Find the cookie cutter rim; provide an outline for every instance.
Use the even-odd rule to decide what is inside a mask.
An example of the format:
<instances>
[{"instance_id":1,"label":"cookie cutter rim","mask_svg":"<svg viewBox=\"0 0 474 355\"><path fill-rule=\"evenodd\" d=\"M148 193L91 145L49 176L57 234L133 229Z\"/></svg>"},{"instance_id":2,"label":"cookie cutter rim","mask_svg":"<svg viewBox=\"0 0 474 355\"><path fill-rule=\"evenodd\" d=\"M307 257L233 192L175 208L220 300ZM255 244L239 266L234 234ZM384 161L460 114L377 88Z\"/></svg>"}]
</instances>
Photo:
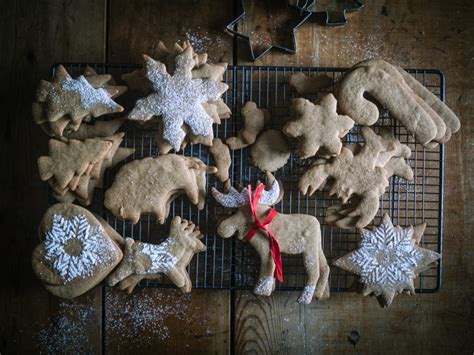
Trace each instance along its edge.
<instances>
[{"instance_id":1,"label":"cookie cutter rim","mask_svg":"<svg viewBox=\"0 0 474 355\"><path fill-rule=\"evenodd\" d=\"M250 51L252 61L255 61L261 58L270 52L274 48L290 54L296 54L296 43L295 34L298 29L314 14L305 8L297 7L292 6L287 3L290 7L297 9L306 14L302 20L298 24L292 28L291 40L292 44L292 48L289 48L273 43L264 51L257 56L255 56L254 49L250 37L245 35L240 32L235 30L235 27L238 22L246 16L245 5L245 0L240 0L240 14L226 26L226 29L237 38L244 39L248 44Z\"/></svg>"}]
</instances>

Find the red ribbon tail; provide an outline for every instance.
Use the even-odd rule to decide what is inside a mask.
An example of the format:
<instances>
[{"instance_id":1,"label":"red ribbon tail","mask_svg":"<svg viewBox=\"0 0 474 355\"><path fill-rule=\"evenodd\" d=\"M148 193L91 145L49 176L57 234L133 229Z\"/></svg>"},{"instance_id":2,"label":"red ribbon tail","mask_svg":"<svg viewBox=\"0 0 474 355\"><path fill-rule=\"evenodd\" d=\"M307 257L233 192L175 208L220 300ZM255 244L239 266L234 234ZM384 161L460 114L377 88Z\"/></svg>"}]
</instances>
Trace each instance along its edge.
<instances>
[{"instance_id":1,"label":"red ribbon tail","mask_svg":"<svg viewBox=\"0 0 474 355\"><path fill-rule=\"evenodd\" d=\"M282 262L280 249L278 243L273 235L269 235L270 239L270 250L272 258L275 264L275 266L274 277L281 283L283 283Z\"/></svg>"}]
</instances>

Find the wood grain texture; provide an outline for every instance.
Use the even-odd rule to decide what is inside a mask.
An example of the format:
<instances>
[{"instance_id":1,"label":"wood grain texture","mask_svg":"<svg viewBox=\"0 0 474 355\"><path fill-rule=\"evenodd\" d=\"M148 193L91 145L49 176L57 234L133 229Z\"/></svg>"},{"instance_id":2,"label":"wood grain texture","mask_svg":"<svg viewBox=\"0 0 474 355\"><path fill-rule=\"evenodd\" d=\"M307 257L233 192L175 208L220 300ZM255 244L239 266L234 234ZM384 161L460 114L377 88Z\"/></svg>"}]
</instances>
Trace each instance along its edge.
<instances>
[{"instance_id":1,"label":"wood grain texture","mask_svg":"<svg viewBox=\"0 0 474 355\"><path fill-rule=\"evenodd\" d=\"M208 354L226 354L229 350L229 336L230 332L228 315L229 307L228 291L220 291L194 290L191 294L183 294L177 289L159 289L153 288L137 289L130 295L115 288L106 288L106 313L105 344L107 353L120 354L128 354L138 351L143 354L172 354L185 353Z\"/></svg>"},{"instance_id":2,"label":"wood grain texture","mask_svg":"<svg viewBox=\"0 0 474 355\"><path fill-rule=\"evenodd\" d=\"M232 20L233 12L233 1L206 0L142 1L136 2L124 0L110 0L110 11L108 61L115 63L142 63L142 54L147 54L153 57L156 52L159 39L169 48L173 48L173 44L177 41L189 40L197 52L207 52L211 61L216 62L221 61L231 63L232 59L232 37L222 30Z\"/></svg>"},{"instance_id":3,"label":"wood grain texture","mask_svg":"<svg viewBox=\"0 0 474 355\"><path fill-rule=\"evenodd\" d=\"M51 65L60 61L104 61L104 47L105 1L85 1L84 2L58 1L13 1L0 3L0 35L2 46L0 53L0 79L3 84L0 89L0 96L3 109L0 130L2 137L0 144L1 170L0 185L3 191L0 201L0 221L2 228L2 257L0 263L3 285L0 289L0 350L1 354L14 353L32 353L56 349L62 335L57 327L61 319L69 319L79 316L85 316L83 333L87 342L85 350L100 353L101 290L96 290L72 302L64 302L50 295L42 286L33 273L31 266L31 252L38 242L37 226L47 205L47 186L38 178L36 158L47 151L47 137L38 126L34 124L31 115L31 106L38 81L49 78ZM61 351L71 350L67 345L59 347ZM87 316L83 311L87 309Z\"/></svg>"},{"instance_id":4,"label":"wood grain texture","mask_svg":"<svg viewBox=\"0 0 474 355\"><path fill-rule=\"evenodd\" d=\"M367 58L380 57L405 67L418 68L435 68L443 70L446 76L446 103L461 117L462 129L445 145L445 193L442 289L437 293L410 297L398 296L388 310L380 309L375 299L353 294L333 294L329 300L321 303L316 301L305 307L295 304L297 293L276 293L271 300L264 301L248 292L238 292L236 299L236 348L238 353L257 348L266 353L289 353L342 352L471 353L474 348L474 318L472 313L474 284L474 242L472 238L473 219L473 137L474 85L472 78L474 52L472 44L474 7L471 2L461 0L446 2L416 1L374 1L366 1L365 9L349 16L349 23L344 28L323 28L314 24L307 24L297 33L298 53L293 56L274 52L255 64L318 66L349 66ZM286 333L295 335L288 340ZM303 329L301 336L296 329Z\"/></svg>"},{"instance_id":5,"label":"wood grain texture","mask_svg":"<svg viewBox=\"0 0 474 355\"><path fill-rule=\"evenodd\" d=\"M209 354L220 354L228 352L230 342L229 291L209 291L193 290L191 295L182 295L180 291L173 289L153 289L137 290L130 296L120 291L108 289L106 296L106 316L116 313L124 313L121 310L134 302L143 304L143 309L129 311L141 315L145 323L135 324L126 314L123 322L127 324L132 323L128 328L132 333L138 329L133 340L120 332L122 328L114 326L118 321L106 317L105 351L113 353L129 353L138 350L147 353L172 353L187 352ZM109 4L108 61L118 63L141 63L143 52L153 57L159 40L163 41L170 49L175 41L188 39L196 51L208 53L210 62L222 61L232 62L232 37L222 31L226 23L232 19L233 1L206 0L202 1L150 1L134 2L119 0L112 0ZM156 304L156 311L152 311L149 303Z\"/></svg>"}]
</instances>

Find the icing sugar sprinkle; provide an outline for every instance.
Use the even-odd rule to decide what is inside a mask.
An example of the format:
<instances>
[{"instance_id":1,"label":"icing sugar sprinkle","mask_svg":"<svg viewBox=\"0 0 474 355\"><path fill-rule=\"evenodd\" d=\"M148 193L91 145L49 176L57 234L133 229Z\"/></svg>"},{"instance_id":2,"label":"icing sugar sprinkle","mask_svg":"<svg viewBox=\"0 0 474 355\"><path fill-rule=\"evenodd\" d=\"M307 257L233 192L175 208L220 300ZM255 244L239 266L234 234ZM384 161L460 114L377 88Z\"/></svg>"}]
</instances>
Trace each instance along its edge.
<instances>
[{"instance_id":1,"label":"icing sugar sprinkle","mask_svg":"<svg viewBox=\"0 0 474 355\"><path fill-rule=\"evenodd\" d=\"M260 295L267 295L272 292L274 281L274 280L273 276L265 276L267 277L262 277L258 280L257 284L254 289L254 293Z\"/></svg>"},{"instance_id":2,"label":"icing sugar sprinkle","mask_svg":"<svg viewBox=\"0 0 474 355\"><path fill-rule=\"evenodd\" d=\"M244 188L240 193L235 188L231 187L228 193L226 194L220 192L216 189L212 187L211 191L214 197L218 203L225 207L232 208L237 208L244 205L248 205L250 203L248 193L248 189ZM279 183L275 180L274 180L270 189L271 190L263 190L259 202L260 205L273 205L279 197L280 193Z\"/></svg>"},{"instance_id":3,"label":"icing sugar sprinkle","mask_svg":"<svg viewBox=\"0 0 474 355\"><path fill-rule=\"evenodd\" d=\"M67 283L79 277L86 277L91 275L99 264L106 264L112 261L113 246L111 241L105 237L101 226L91 226L84 215L77 215L68 220L59 215L55 214L53 218L52 228L46 232L44 244L46 260L52 261L52 268L56 270L66 283ZM76 255L71 255L68 251L68 247L70 243L75 243L81 250Z\"/></svg>"},{"instance_id":4,"label":"icing sugar sprinkle","mask_svg":"<svg viewBox=\"0 0 474 355\"><path fill-rule=\"evenodd\" d=\"M307 285L306 287L305 285L303 292L298 299L298 303L304 304L308 304L312 301L314 293L316 286L314 285Z\"/></svg>"},{"instance_id":5,"label":"icing sugar sprinkle","mask_svg":"<svg viewBox=\"0 0 474 355\"><path fill-rule=\"evenodd\" d=\"M209 137L213 135L212 128L213 120L202 107L202 103L218 100L220 95L218 83L208 79L191 79L191 67L187 68L182 56L186 55L186 51L176 57L176 67L174 75L170 76L162 65L155 69L149 69L153 64L147 64L147 75L155 91L145 98L138 100L134 108L129 115L130 120L147 120L152 116L161 116L163 123L163 138L167 141L178 151L185 136L182 126L184 122L189 126L194 134ZM149 57L147 61L153 61Z\"/></svg>"},{"instance_id":6,"label":"icing sugar sprinkle","mask_svg":"<svg viewBox=\"0 0 474 355\"><path fill-rule=\"evenodd\" d=\"M172 242L169 238L164 241L158 245L151 244L145 243L141 244L140 251L144 254L150 257L151 261L151 265L147 272L148 273L166 273L172 267L176 264L177 258L169 252L169 248Z\"/></svg>"},{"instance_id":7,"label":"icing sugar sprinkle","mask_svg":"<svg viewBox=\"0 0 474 355\"><path fill-rule=\"evenodd\" d=\"M61 88L65 91L74 92L79 94L81 104L85 109L89 109L97 105L103 105L112 110L116 108L117 104L112 100L108 92L101 88L96 89L89 84L85 77L81 75L77 79L67 78L63 81Z\"/></svg>"},{"instance_id":8,"label":"icing sugar sprinkle","mask_svg":"<svg viewBox=\"0 0 474 355\"><path fill-rule=\"evenodd\" d=\"M375 231L363 231L360 248L353 252L350 259L355 264L361 268L361 281L366 284L372 285L377 288L392 287L402 286L412 281L414 277L413 271L419 264L423 256L412 244L412 229L395 229L390 220L385 220Z\"/></svg>"}]
</instances>

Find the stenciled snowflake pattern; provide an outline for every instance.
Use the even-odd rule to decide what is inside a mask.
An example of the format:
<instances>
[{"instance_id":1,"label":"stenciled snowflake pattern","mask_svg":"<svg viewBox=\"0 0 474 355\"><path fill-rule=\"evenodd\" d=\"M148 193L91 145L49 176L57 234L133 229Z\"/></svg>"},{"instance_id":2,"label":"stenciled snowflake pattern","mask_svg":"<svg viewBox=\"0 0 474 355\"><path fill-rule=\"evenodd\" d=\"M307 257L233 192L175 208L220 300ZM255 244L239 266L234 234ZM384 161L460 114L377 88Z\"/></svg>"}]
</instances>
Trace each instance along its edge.
<instances>
[{"instance_id":1,"label":"stenciled snowflake pattern","mask_svg":"<svg viewBox=\"0 0 474 355\"><path fill-rule=\"evenodd\" d=\"M395 227L386 213L381 224L374 231L363 230L361 234L362 240L358 249L335 261L336 266L360 275L360 282L364 284L364 296L373 293L378 296L382 296L385 306L389 306L396 294L406 290L414 294L414 281L418 272L439 258L439 254L431 250L420 248L417 244L417 240L414 236L414 227L405 228Z\"/></svg>"},{"instance_id":2,"label":"stenciled snowflake pattern","mask_svg":"<svg viewBox=\"0 0 474 355\"><path fill-rule=\"evenodd\" d=\"M175 256L170 253L169 248L172 242L169 238L164 241L158 245L143 243L140 250L141 252L149 257L151 261L151 264L148 270L145 271L148 273L166 273L176 264L177 260Z\"/></svg>"},{"instance_id":3,"label":"stenciled snowflake pattern","mask_svg":"<svg viewBox=\"0 0 474 355\"><path fill-rule=\"evenodd\" d=\"M53 217L53 221L51 229L46 232L44 244L45 254L45 259L50 262L53 269L57 271L66 284L79 277L85 278L92 275L98 265L105 265L113 261L113 253L114 247L111 241L105 236L102 227L98 226L91 226L84 215L78 215L74 216L70 219L66 219L56 213ZM74 252L70 251L74 248Z\"/></svg>"},{"instance_id":4,"label":"stenciled snowflake pattern","mask_svg":"<svg viewBox=\"0 0 474 355\"><path fill-rule=\"evenodd\" d=\"M210 79L192 79L192 72L195 62L192 56L192 47L188 46L183 52L176 57L174 74L170 75L167 71L165 64L146 56L144 65L147 79L152 83L153 92L146 97L138 101L128 117L131 120L147 121L156 116L161 116L163 124L163 138L172 145L174 149L178 152L186 134L182 128L183 124L187 124L191 130L193 134L213 138L212 124L214 119L207 114L202 105L204 103L216 101L229 88L226 84Z\"/></svg>"}]
</instances>

